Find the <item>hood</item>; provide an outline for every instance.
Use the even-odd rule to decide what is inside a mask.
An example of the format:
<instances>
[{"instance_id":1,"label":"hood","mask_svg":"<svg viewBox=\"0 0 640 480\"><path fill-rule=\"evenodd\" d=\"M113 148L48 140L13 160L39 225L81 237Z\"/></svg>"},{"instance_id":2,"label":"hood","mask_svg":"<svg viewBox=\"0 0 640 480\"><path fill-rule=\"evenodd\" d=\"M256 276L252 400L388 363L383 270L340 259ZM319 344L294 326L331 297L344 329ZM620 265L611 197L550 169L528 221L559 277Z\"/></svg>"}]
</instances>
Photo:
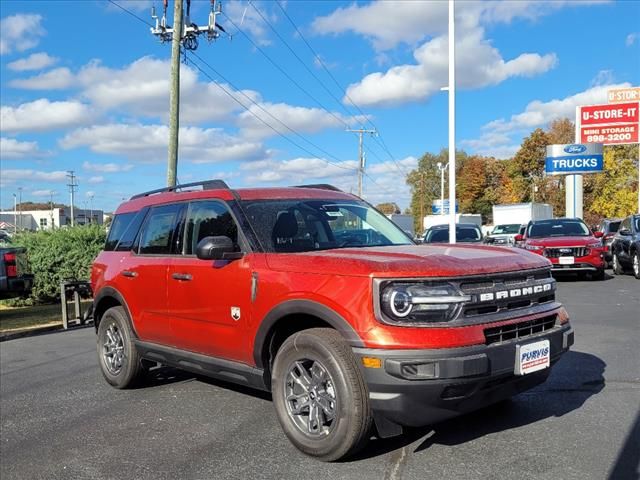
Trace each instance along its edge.
<instances>
[{"instance_id":1,"label":"hood","mask_svg":"<svg viewBox=\"0 0 640 480\"><path fill-rule=\"evenodd\" d=\"M267 261L270 268L277 271L356 276L397 277L454 277L525 270L550 266L550 262L543 257L520 249L484 246L423 244L419 245L338 249L300 253L274 254L267 255Z\"/></svg>"},{"instance_id":2,"label":"hood","mask_svg":"<svg viewBox=\"0 0 640 480\"><path fill-rule=\"evenodd\" d=\"M581 247L596 243L601 243L600 239L592 236L558 236L560 237L531 238L526 240L526 245L533 245L549 247L557 247L561 246L568 247Z\"/></svg>"}]
</instances>

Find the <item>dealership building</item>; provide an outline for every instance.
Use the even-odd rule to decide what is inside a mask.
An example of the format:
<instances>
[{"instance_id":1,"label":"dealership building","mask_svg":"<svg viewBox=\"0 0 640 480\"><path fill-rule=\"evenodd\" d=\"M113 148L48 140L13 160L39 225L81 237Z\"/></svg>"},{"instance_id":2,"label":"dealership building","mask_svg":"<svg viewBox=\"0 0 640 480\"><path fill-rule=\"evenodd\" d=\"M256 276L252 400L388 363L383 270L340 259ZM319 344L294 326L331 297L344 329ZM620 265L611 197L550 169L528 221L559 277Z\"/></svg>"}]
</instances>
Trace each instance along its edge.
<instances>
[{"instance_id":1,"label":"dealership building","mask_svg":"<svg viewBox=\"0 0 640 480\"><path fill-rule=\"evenodd\" d=\"M12 232L17 226L17 230L46 230L71 225L71 214L70 207L63 207L43 210L5 211L0 212L0 221L9 227L5 229ZM74 219L76 225L83 225L91 223L101 225L104 223L104 211L95 209L91 210L87 209L74 208Z\"/></svg>"}]
</instances>

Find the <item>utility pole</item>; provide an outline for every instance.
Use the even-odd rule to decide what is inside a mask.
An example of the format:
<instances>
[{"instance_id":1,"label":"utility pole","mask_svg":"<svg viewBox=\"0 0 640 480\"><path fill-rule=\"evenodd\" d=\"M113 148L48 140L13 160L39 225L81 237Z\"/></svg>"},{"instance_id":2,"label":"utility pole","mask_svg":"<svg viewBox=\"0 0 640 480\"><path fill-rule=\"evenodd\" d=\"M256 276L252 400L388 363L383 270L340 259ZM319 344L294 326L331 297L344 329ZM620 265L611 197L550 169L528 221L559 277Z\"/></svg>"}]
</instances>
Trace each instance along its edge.
<instances>
[{"instance_id":1,"label":"utility pole","mask_svg":"<svg viewBox=\"0 0 640 480\"><path fill-rule=\"evenodd\" d=\"M51 190L49 193L50 193L50 214L51 224L50 229L53 230L54 228L54 223L53 204L53 196L55 192Z\"/></svg>"},{"instance_id":2,"label":"utility pole","mask_svg":"<svg viewBox=\"0 0 640 480\"><path fill-rule=\"evenodd\" d=\"M180 58L181 46L187 50L196 50L198 46L198 36L206 32L208 41L217 39L220 35L218 30L225 31L221 26L216 23L216 16L222 12L220 3L214 0L210 0L211 8L207 26L197 26L190 18L190 8L191 0L186 0L187 10L186 19L183 15L183 0L174 0L174 16L173 27L167 26L166 15L169 0L163 0L163 15L161 19L156 16L155 8L152 8L152 17L155 21L155 27L151 27L151 33L157 36L162 43L172 42L170 85L170 99L167 180L167 185L171 187L176 186L179 138L180 67Z\"/></svg>"},{"instance_id":3,"label":"utility pole","mask_svg":"<svg viewBox=\"0 0 640 480\"><path fill-rule=\"evenodd\" d=\"M74 195L78 185L76 181L76 177L73 170L68 171L66 176L69 178L69 183L66 185L69 187L70 197L70 204L71 226L75 226L74 209Z\"/></svg>"},{"instance_id":4,"label":"utility pole","mask_svg":"<svg viewBox=\"0 0 640 480\"><path fill-rule=\"evenodd\" d=\"M17 232L17 196L14 192L13 194L14 202L14 234L18 233Z\"/></svg>"},{"instance_id":5,"label":"utility pole","mask_svg":"<svg viewBox=\"0 0 640 480\"><path fill-rule=\"evenodd\" d=\"M366 129L363 128L359 129L347 129L346 132L351 132L358 133L359 137L359 157L358 180L358 196L362 199L363 191L363 177L365 169L365 161L363 149L363 134L367 133L373 135L377 134L377 131L374 129Z\"/></svg>"},{"instance_id":6,"label":"utility pole","mask_svg":"<svg viewBox=\"0 0 640 480\"><path fill-rule=\"evenodd\" d=\"M22 230L23 228L22 209L22 187L18 187L19 197L19 212L18 216L20 227L19 229Z\"/></svg>"},{"instance_id":7,"label":"utility pole","mask_svg":"<svg viewBox=\"0 0 640 480\"><path fill-rule=\"evenodd\" d=\"M89 196L90 204L90 216L89 223L92 224L93 218L93 200L94 196L93 194Z\"/></svg>"},{"instance_id":8,"label":"utility pole","mask_svg":"<svg viewBox=\"0 0 640 480\"><path fill-rule=\"evenodd\" d=\"M420 233L422 233L422 229L424 228L424 173L422 170L420 173L421 178L420 185Z\"/></svg>"}]
</instances>

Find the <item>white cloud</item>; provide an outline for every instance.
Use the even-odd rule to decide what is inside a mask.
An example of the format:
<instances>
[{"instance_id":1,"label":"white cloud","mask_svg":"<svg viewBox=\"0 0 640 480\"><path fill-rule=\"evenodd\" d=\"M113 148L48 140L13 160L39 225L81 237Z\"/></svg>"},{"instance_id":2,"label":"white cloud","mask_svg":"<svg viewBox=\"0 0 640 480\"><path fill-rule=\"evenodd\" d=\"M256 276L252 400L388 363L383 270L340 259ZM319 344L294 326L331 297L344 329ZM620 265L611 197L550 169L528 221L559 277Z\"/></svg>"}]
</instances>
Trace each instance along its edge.
<instances>
[{"instance_id":1,"label":"white cloud","mask_svg":"<svg viewBox=\"0 0 640 480\"><path fill-rule=\"evenodd\" d=\"M118 4L124 7L128 10L141 13L150 13L152 7L154 3L153 0L117 0ZM106 3L107 10L109 10L122 13L122 9L119 8L111 3ZM172 9L168 10L167 17L172 18L173 7ZM161 15L161 11L156 12Z\"/></svg>"},{"instance_id":2,"label":"white cloud","mask_svg":"<svg viewBox=\"0 0 640 480\"><path fill-rule=\"evenodd\" d=\"M446 32L448 19L448 3L442 0L428 0L424 1L404 1L400 2L376 1L366 4L353 4L348 7L340 7L327 16L315 18L311 27L317 34L331 34L335 35L351 32L361 35L369 39L377 51L391 49L402 43L413 45L426 38L441 35ZM517 18L533 20L568 6L591 5L598 3L605 3L609 0L556 0L552 2L541 2L533 0L505 1L496 0L479 2L456 2L456 24L459 33L468 28L472 28L481 24L508 23Z\"/></svg>"},{"instance_id":3,"label":"white cloud","mask_svg":"<svg viewBox=\"0 0 640 480\"><path fill-rule=\"evenodd\" d=\"M56 90L68 88L74 84L74 76L68 68L64 67L60 67L40 74L35 76L23 79L15 79L9 82L9 85L15 88L20 88L30 90Z\"/></svg>"},{"instance_id":4,"label":"white cloud","mask_svg":"<svg viewBox=\"0 0 640 480\"><path fill-rule=\"evenodd\" d=\"M362 105L392 105L425 100L440 90L448 81L448 38L443 35L425 43L413 52L417 63L392 67L386 72L378 72L367 75L360 82L350 85L347 90L348 96L356 103ZM478 27L456 38L456 75L458 87L470 89L497 84L511 77L521 76L528 77L543 73L554 67L558 63L555 54L540 55L531 53L522 54L514 59L506 61L484 36L484 30Z\"/></svg>"},{"instance_id":5,"label":"white cloud","mask_svg":"<svg viewBox=\"0 0 640 480\"><path fill-rule=\"evenodd\" d=\"M46 34L45 29L41 26L42 16L35 14L16 14L4 18L0 20L0 55L10 54L14 51L21 52L37 46L41 37Z\"/></svg>"},{"instance_id":6,"label":"white cloud","mask_svg":"<svg viewBox=\"0 0 640 480\"><path fill-rule=\"evenodd\" d=\"M34 53L25 58L19 59L7 64L7 68L14 71L23 71L40 70L48 67L58 62L58 58L52 57L41 51L40 53Z\"/></svg>"},{"instance_id":7,"label":"white cloud","mask_svg":"<svg viewBox=\"0 0 640 480\"><path fill-rule=\"evenodd\" d=\"M40 99L30 102L24 103L16 107L6 106L0 106L0 132L25 132L48 131L75 126L86 122L91 119L93 115L89 105L76 101L50 101L46 99Z\"/></svg>"},{"instance_id":8,"label":"white cloud","mask_svg":"<svg viewBox=\"0 0 640 480\"><path fill-rule=\"evenodd\" d=\"M35 190L30 192L31 196L38 197L49 197L49 198L53 195L54 197L57 193L56 191L48 189L44 190Z\"/></svg>"},{"instance_id":9,"label":"white cloud","mask_svg":"<svg viewBox=\"0 0 640 480\"><path fill-rule=\"evenodd\" d=\"M104 176L91 176L87 181L87 183L92 184L96 184L103 183L105 180Z\"/></svg>"},{"instance_id":10,"label":"white cloud","mask_svg":"<svg viewBox=\"0 0 640 480\"><path fill-rule=\"evenodd\" d=\"M167 153L169 132L166 125L140 125L110 124L78 129L66 135L60 142L61 146L66 149L81 147L87 147L95 153L124 156L135 162L165 162ZM249 142L226 134L219 129L203 129L195 127L181 127L179 135L179 158L183 161L190 161L194 163L211 163L231 161L250 160L267 157L268 155L262 144Z\"/></svg>"},{"instance_id":11,"label":"white cloud","mask_svg":"<svg viewBox=\"0 0 640 480\"><path fill-rule=\"evenodd\" d=\"M112 173L125 172L131 170L134 166L130 164L104 163L93 163L86 161L82 165L83 169L87 171L101 173ZM91 177L94 178L103 178L101 177Z\"/></svg>"},{"instance_id":12,"label":"white cloud","mask_svg":"<svg viewBox=\"0 0 640 480\"><path fill-rule=\"evenodd\" d=\"M2 179L3 183L14 183L17 181L35 181L58 182L65 182L67 172L63 171L53 171L49 172L32 170L33 169L4 169L2 172Z\"/></svg>"},{"instance_id":13,"label":"white cloud","mask_svg":"<svg viewBox=\"0 0 640 480\"><path fill-rule=\"evenodd\" d=\"M614 83L614 76L612 70L600 70L596 76L592 79L591 84L592 87L604 85L609 85Z\"/></svg>"},{"instance_id":14,"label":"white cloud","mask_svg":"<svg viewBox=\"0 0 640 480\"><path fill-rule=\"evenodd\" d=\"M374 72L348 87L347 93L357 104L378 106L393 105L426 100L448 83L448 43L446 31L448 15L448 3L442 0L397 2L377 1L365 4L354 3L347 7L340 7L327 16L317 17L311 25L315 33L336 35L351 32L369 39L377 53L377 59L385 63L391 58L384 52L404 43L416 48L413 53L416 63L395 66L386 71ZM530 77L544 73L556 66L558 61L554 53L522 53L510 59L504 59L501 53L485 35L485 26L498 23L508 23L516 19L535 20L541 16L548 15L562 8L600 3L607 1L563 0L544 2L523 0L511 1L456 2L456 56L457 82L459 87L469 89L495 85L514 77Z\"/></svg>"},{"instance_id":15,"label":"white cloud","mask_svg":"<svg viewBox=\"0 0 640 480\"><path fill-rule=\"evenodd\" d=\"M625 40L625 45L628 47L632 46L640 36L640 32L635 32L628 34Z\"/></svg>"},{"instance_id":16,"label":"white cloud","mask_svg":"<svg viewBox=\"0 0 640 480\"><path fill-rule=\"evenodd\" d=\"M246 184L267 183L303 183L321 179L330 179L334 181L339 177L355 177L357 168L357 161L346 161L338 163L330 163L325 159L301 157L282 161L273 159L248 162L241 165L240 170L247 172L245 179Z\"/></svg>"},{"instance_id":17,"label":"white cloud","mask_svg":"<svg viewBox=\"0 0 640 480\"><path fill-rule=\"evenodd\" d=\"M48 154L39 150L37 142L23 142L12 138L0 137L0 159L14 159L30 157L40 157Z\"/></svg>"},{"instance_id":18,"label":"white cloud","mask_svg":"<svg viewBox=\"0 0 640 480\"><path fill-rule=\"evenodd\" d=\"M461 142L462 146L469 148L474 153L493 156L497 158L508 158L519 149L523 136L527 135L534 129L539 127L544 128L553 120L561 118L568 118L574 121L576 106L594 104L607 103L607 90L614 88L627 88L632 86L628 83L610 85L600 85L592 87L582 92L559 99L554 99L547 101L535 100L529 103L522 112L512 115L509 120L498 119L488 123L482 127L482 135L477 139L469 139Z\"/></svg>"},{"instance_id":19,"label":"white cloud","mask_svg":"<svg viewBox=\"0 0 640 480\"><path fill-rule=\"evenodd\" d=\"M225 15L229 17L237 26L254 40L258 45L263 46L271 45L271 41L268 37L268 27L252 7L247 2L233 1L225 4ZM264 7L268 2L258 6L262 14L273 26L277 21L277 16L270 14ZM227 31L234 35L241 35L233 30L236 28L232 25L225 25Z\"/></svg>"},{"instance_id":20,"label":"white cloud","mask_svg":"<svg viewBox=\"0 0 640 480\"><path fill-rule=\"evenodd\" d=\"M348 122L352 119L344 119L340 114L334 113L333 115L324 110L316 108L297 107L282 103L276 104L266 103L250 106L249 111L245 111L239 114L237 123L241 129L241 133L245 138L257 140L276 135L274 131L261 122L258 117L278 131L286 135L290 135L290 131L272 117L277 118L291 129L299 133L315 133L328 128L342 127L344 122Z\"/></svg>"}]
</instances>

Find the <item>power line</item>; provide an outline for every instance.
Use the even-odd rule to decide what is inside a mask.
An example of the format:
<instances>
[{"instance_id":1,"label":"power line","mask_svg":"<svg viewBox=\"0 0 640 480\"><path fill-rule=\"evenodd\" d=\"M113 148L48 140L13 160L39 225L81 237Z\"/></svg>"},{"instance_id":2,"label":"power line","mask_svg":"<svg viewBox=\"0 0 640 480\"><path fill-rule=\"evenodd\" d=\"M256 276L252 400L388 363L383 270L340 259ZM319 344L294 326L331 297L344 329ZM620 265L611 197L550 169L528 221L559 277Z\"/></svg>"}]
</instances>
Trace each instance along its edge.
<instances>
[{"instance_id":1,"label":"power line","mask_svg":"<svg viewBox=\"0 0 640 480\"><path fill-rule=\"evenodd\" d=\"M356 171L357 169L340 165L319 157L309 150L285 135L252 111L249 107L242 102L227 89L205 71L195 62L191 59L187 59L191 64L216 85L226 94L260 122L279 136L314 158L324 161L330 165L343 169L352 171ZM341 160L325 150L304 137L269 112L243 92L236 87L233 83L229 81L208 63L198 55L192 52L191 55L197 58L211 70L219 76L239 93L256 106L291 132L315 148L337 161Z\"/></svg>"},{"instance_id":2,"label":"power line","mask_svg":"<svg viewBox=\"0 0 640 480\"><path fill-rule=\"evenodd\" d=\"M106 0L110 3L114 5L125 12L139 20L141 22L147 25L152 28L154 28L154 25L146 21L139 16L133 12L127 9L113 0Z\"/></svg>"},{"instance_id":3,"label":"power line","mask_svg":"<svg viewBox=\"0 0 640 480\"><path fill-rule=\"evenodd\" d=\"M250 97L237 87L201 57L194 53L193 55L203 63L212 71L230 85L240 94L250 102L293 134L314 148L315 148L331 158L339 162L341 160L323 148L317 145L290 127ZM251 113L257 118L259 118L250 109L246 109ZM213 80L217 84L215 80Z\"/></svg>"},{"instance_id":4,"label":"power line","mask_svg":"<svg viewBox=\"0 0 640 480\"><path fill-rule=\"evenodd\" d=\"M299 62L307 71L324 89L346 113L348 116L352 116L351 112L343 104L328 88L322 81L307 65L280 34L264 15L260 11L251 0L247 1L264 22L272 30ZM351 127L347 123L343 121L343 123L347 128Z\"/></svg>"},{"instance_id":5,"label":"power line","mask_svg":"<svg viewBox=\"0 0 640 480\"><path fill-rule=\"evenodd\" d=\"M257 44L252 40L250 36L243 31L230 17L223 13L225 17L254 47L258 51L278 70L302 92L320 107L345 126L350 127L345 121L327 108L314 96L294 79Z\"/></svg>"},{"instance_id":6,"label":"power line","mask_svg":"<svg viewBox=\"0 0 640 480\"><path fill-rule=\"evenodd\" d=\"M295 23L282 6L279 1L275 2L303 41L307 46L322 67L341 91L344 92L345 96L349 101L368 122L372 125L374 129L380 132L379 128L375 124L360 108L351 98L345 88L341 85L330 71L318 53L317 53L306 39ZM408 175L407 171L400 167L384 141L380 133L378 136L379 140L375 139L386 152L397 167L403 174Z\"/></svg>"}]
</instances>

